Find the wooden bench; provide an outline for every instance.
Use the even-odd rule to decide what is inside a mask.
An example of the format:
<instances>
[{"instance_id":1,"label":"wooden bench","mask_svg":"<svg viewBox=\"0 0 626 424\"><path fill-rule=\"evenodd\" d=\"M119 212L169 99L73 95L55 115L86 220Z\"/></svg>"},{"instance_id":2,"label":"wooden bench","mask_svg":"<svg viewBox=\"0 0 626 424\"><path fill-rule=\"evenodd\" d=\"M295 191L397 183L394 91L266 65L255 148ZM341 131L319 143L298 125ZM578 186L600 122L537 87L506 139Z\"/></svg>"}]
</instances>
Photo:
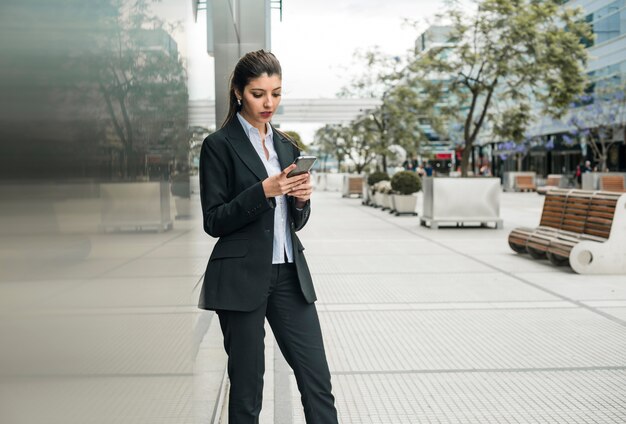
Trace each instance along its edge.
<instances>
[{"instance_id":1,"label":"wooden bench","mask_svg":"<svg viewBox=\"0 0 626 424\"><path fill-rule=\"evenodd\" d=\"M562 190L558 189L547 192L539 228L516 228L509 234L509 244L513 250L519 253L528 253L534 258L538 259L547 257L552 263L558 265L568 264L579 274L599 274L626 273L626 194L602 191Z\"/></svg>"},{"instance_id":2,"label":"wooden bench","mask_svg":"<svg viewBox=\"0 0 626 424\"><path fill-rule=\"evenodd\" d=\"M509 244L512 249L519 253L528 253L527 246L527 242L532 235L538 232L554 232L558 231L561 225L562 218L565 208L565 204L570 190L557 189L550 192L546 195L539 227L534 228L522 227L516 228L509 234Z\"/></svg>"},{"instance_id":3,"label":"wooden bench","mask_svg":"<svg viewBox=\"0 0 626 424\"><path fill-rule=\"evenodd\" d=\"M614 192L625 192L626 188L624 184L624 178L620 175L604 175L600 177L600 190Z\"/></svg>"},{"instance_id":4,"label":"wooden bench","mask_svg":"<svg viewBox=\"0 0 626 424\"><path fill-rule=\"evenodd\" d=\"M343 190L342 197L349 197L356 194L359 198L363 196L363 186L364 178L361 176L357 176L349 175L344 177L348 180L344 181L344 185Z\"/></svg>"},{"instance_id":5,"label":"wooden bench","mask_svg":"<svg viewBox=\"0 0 626 424\"><path fill-rule=\"evenodd\" d=\"M527 175L519 175L515 177L515 187L516 191L535 191L536 187L533 176Z\"/></svg>"},{"instance_id":6,"label":"wooden bench","mask_svg":"<svg viewBox=\"0 0 626 424\"><path fill-rule=\"evenodd\" d=\"M537 187L537 189L536 190L538 194L545 195L548 191L559 188L561 183L562 175L551 174L547 176L546 184L543 186Z\"/></svg>"}]
</instances>

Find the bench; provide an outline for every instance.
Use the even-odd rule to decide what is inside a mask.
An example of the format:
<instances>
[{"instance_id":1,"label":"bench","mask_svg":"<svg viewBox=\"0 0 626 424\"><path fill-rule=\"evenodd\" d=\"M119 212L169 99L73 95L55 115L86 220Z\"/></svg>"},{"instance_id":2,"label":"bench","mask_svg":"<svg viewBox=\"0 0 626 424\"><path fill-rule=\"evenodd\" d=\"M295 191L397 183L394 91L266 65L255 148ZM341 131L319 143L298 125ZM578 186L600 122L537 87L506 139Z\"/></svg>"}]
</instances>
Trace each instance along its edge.
<instances>
[{"instance_id":1,"label":"bench","mask_svg":"<svg viewBox=\"0 0 626 424\"><path fill-rule=\"evenodd\" d=\"M344 178L343 190L342 197L349 197L356 194L359 198L363 196L363 186L364 178L361 176L346 175Z\"/></svg>"},{"instance_id":2,"label":"bench","mask_svg":"<svg viewBox=\"0 0 626 424\"><path fill-rule=\"evenodd\" d=\"M516 191L535 191L536 187L533 176L527 175L519 175L515 177L515 187Z\"/></svg>"},{"instance_id":3,"label":"bench","mask_svg":"<svg viewBox=\"0 0 626 424\"><path fill-rule=\"evenodd\" d=\"M539 228L516 228L509 235L509 245L516 253L527 253L535 259L546 258L556 265L569 264L575 272L582 274L597 274L626 273L626 195L612 192L555 189L547 192Z\"/></svg>"},{"instance_id":4,"label":"bench","mask_svg":"<svg viewBox=\"0 0 626 424\"><path fill-rule=\"evenodd\" d=\"M537 187L537 189L536 190L538 194L545 195L548 191L559 188L561 183L562 175L551 174L547 176L546 184L543 186Z\"/></svg>"},{"instance_id":5,"label":"bench","mask_svg":"<svg viewBox=\"0 0 626 424\"><path fill-rule=\"evenodd\" d=\"M600 190L614 192L625 192L626 190L624 183L624 178L619 175L614 175L612 176L608 175L604 175L600 177Z\"/></svg>"}]
</instances>

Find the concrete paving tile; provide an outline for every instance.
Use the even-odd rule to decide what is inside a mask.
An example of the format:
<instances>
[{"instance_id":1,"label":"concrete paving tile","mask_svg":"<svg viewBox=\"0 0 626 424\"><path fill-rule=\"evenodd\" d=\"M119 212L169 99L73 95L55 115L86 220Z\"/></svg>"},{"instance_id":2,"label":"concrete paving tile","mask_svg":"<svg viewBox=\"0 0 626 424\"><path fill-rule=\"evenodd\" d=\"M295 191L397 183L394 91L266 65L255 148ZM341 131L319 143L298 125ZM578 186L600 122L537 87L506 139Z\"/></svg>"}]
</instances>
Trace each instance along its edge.
<instances>
[{"instance_id":1,"label":"concrete paving tile","mask_svg":"<svg viewBox=\"0 0 626 424\"><path fill-rule=\"evenodd\" d=\"M362 238L354 239L309 240L307 237L305 248L305 253L308 259L311 255L330 256L348 256L371 255L373 251L373 242L376 246L376 251L380 251L389 254L418 254L422 255L439 254L446 254L450 251L435 243L417 238L411 239L387 239L383 240Z\"/></svg>"},{"instance_id":2,"label":"concrete paving tile","mask_svg":"<svg viewBox=\"0 0 626 424\"><path fill-rule=\"evenodd\" d=\"M564 271L559 273L521 273L517 274L519 277L559 294L577 300L622 300L626 299L626 277L622 275L580 275L573 272Z\"/></svg>"},{"instance_id":3,"label":"concrete paving tile","mask_svg":"<svg viewBox=\"0 0 626 424\"><path fill-rule=\"evenodd\" d=\"M528 255L520 255L511 251L507 253L497 254L475 254L471 256L491 265L497 269L507 273L529 273L533 272L550 273L565 273L570 274L574 272L570 269L563 267L556 267L547 260L537 260L533 259Z\"/></svg>"},{"instance_id":4,"label":"concrete paving tile","mask_svg":"<svg viewBox=\"0 0 626 424\"><path fill-rule=\"evenodd\" d=\"M172 314L159 313L151 314L134 314L121 310L116 314L91 315L59 314L52 315L36 314L16 316L0 321L0 336L3 341L3 348L0 352L0 378L6 376L27 376L33 378L52 376L62 376L82 378L92 376L151 374L190 374L192 367L191 356L193 336L191 325L193 315L191 311Z\"/></svg>"},{"instance_id":5,"label":"concrete paving tile","mask_svg":"<svg viewBox=\"0 0 626 424\"><path fill-rule=\"evenodd\" d=\"M314 274L313 278L320 303L381 303L422 302L519 301L537 301L556 300L555 297L543 291L522 283L513 277L499 273L432 273L426 274L416 272L408 273L374 275L361 273L339 274Z\"/></svg>"},{"instance_id":6,"label":"concrete paving tile","mask_svg":"<svg viewBox=\"0 0 626 424\"><path fill-rule=\"evenodd\" d=\"M205 270L208 258L202 258L194 257L190 258L183 257L179 258L139 258L116 269L106 274L107 277L120 277L125 278L140 277L144 278L154 276L152 277L198 276L202 274Z\"/></svg>"},{"instance_id":7,"label":"concrete paving tile","mask_svg":"<svg viewBox=\"0 0 626 424\"><path fill-rule=\"evenodd\" d=\"M168 243L153 250L144 256L147 258L182 258L199 257L208 259L217 240L208 240L205 242L192 242L187 239L183 239L182 241L177 241Z\"/></svg>"},{"instance_id":8,"label":"concrete paving tile","mask_svg":"<svg viewBox=\"0 0 626 424\"><path fill-rule=\"evenodd\" d=\"M393 273L440 273L444 270L448 272L488 272L492 270L487 266L460 255L451 254L441 255L431 255L385 254L381 253L376 255L344 256L313 256L307 259L311 272L315 274L322 273L342 274L365 273L378 273L382 274Z\"/></svg>"},{"instance_id":9,"label":"concrete paving tile","mask_svg":"<svg viewBox=\"0 0 626 424\"><path fill-rule=\"evenodd\" d=\"M626 370L599 370L579 371L531 372L510 373L506 372L486 373L338 375L333 377L333 385L336 392L342 394L336 399L340 422L355 424L400 423L413 424L417 423L450 424L473 423L547 423L570 424L605 423L619 424L626 421ZM304 423L304 417L300 409L294 409L293 423ZM294 389L293 398L295 403L298 395Z\"/></svg>"},{"instance_id":10,"label":"concrete paving tile","mask_svg":"<svg viewBox=\"0 0 626 424\"><path fill-rule=\"evenodd\" d=\"M422 370L551 368L571 367L618 366L626 365L626 332L624 327L582 308L572 309L556 309L405 311L353 311L320 313L331 369L335 372L397 371Z\"/></svg>"},{"instance_id":11,"label":"concrete paving tile","mask_svg":"<svg viewBox=\"0 0 626 424\"><path fill-rule=\"evenodd\" d=\"M600 310L626 322L626 307L615 307L613 308L600 308Z\"/></svg>"},{"instance_id":12,"label":"concrete paving tile","mask_svg":"<svg viewBox=\"0 0 626 424\"><path fill-rule=\"evenodd\" d=\"M38 275L33 275L34 279L38 276L42 279L53 279L57 280L64 279L85 279L99 277L107 274L113 270L125 265L129 259L127 258L105 258L103 259L86 259L80 262L64 263L57 263L53 266L47 269L35 270L35 274L38 272Z\"/></svg>"},{"instance_id":13,"label":"concrete paving tile","mask_svg":"<svg viewBox=\"0 0 626 424\"><path fill-rule=\"evenodd\" d=\"M146 374L142 376L114 377L35 379L0 381L0 408L4 422L14 424L46 423L51 424L108 424L112 423L127 424L195 424L192 408L192 375L174 375L170 376Z\"/></svg>"},{"instance_id":14,"label":"concrete paving tile","mask_svg":"<svg viewBox=\"0 0 626 424\"><path fill-rule=\"evenodd\" d=\"M65 291L38 304L42 307L55 308L118 308L141 307L188 306L196 305L198 300L191 297L191 289L196 282L194 277L147 277L143 278L109 278L93 279L74 286L72 290Z\"/></svg>"},{"instance_id":15,"label":"concrete paving tile","mask_svg":"<svg viewBox=\"0 0 626 424\"><path fill-rule=\"evenodd\" d=\"M17 311L23 308L32 307L56 294L64 292L73 287L84 284L83 280L64 280L20 281L3 281L0 285L0 308L5 314L11 311Z\"/></svg>"}]
</instances>

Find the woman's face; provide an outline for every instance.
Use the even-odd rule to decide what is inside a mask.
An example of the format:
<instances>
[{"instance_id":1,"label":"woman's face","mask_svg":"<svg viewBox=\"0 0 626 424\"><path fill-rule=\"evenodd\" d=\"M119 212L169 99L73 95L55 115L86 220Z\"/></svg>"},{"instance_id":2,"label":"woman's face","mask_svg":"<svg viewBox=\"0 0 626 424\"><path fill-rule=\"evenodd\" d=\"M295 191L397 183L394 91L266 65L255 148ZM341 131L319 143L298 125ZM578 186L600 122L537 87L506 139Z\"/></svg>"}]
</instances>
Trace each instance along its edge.
<instances>
[{"instance_id":1,"label":"woman's face","mask_svg":"<svg viewBox=\"0 0 626 424\"><path fill-rule=\"evenodd\" d=\"M263 74L259 77L251 80L244 88L243 94L236 93L241 100L242 106L240 113L249 123L256 127L264 127L266 123L270 121L280 102L281 94L281 78L277 75L267 76L267 74Z\"/></svg>"}]
</instances>

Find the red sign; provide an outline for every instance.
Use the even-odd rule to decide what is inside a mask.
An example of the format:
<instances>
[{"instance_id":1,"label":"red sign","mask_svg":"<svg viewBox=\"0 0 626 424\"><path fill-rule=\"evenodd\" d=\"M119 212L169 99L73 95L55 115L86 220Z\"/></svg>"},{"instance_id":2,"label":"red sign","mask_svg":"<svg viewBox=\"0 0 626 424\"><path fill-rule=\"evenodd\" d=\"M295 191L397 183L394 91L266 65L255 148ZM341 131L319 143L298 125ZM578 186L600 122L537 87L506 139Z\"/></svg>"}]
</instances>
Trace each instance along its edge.
<instances>
[{"instance_id":1,"label":"red sign","mask_svg":"<svg viewBox=\"0 0 626 424\"><path fill-rule=\"evenodd\" d=\"M436 153L435 156L436 159L449 160L453 159L452 158L452 153Z\"/></svg>"}]
</instances>

